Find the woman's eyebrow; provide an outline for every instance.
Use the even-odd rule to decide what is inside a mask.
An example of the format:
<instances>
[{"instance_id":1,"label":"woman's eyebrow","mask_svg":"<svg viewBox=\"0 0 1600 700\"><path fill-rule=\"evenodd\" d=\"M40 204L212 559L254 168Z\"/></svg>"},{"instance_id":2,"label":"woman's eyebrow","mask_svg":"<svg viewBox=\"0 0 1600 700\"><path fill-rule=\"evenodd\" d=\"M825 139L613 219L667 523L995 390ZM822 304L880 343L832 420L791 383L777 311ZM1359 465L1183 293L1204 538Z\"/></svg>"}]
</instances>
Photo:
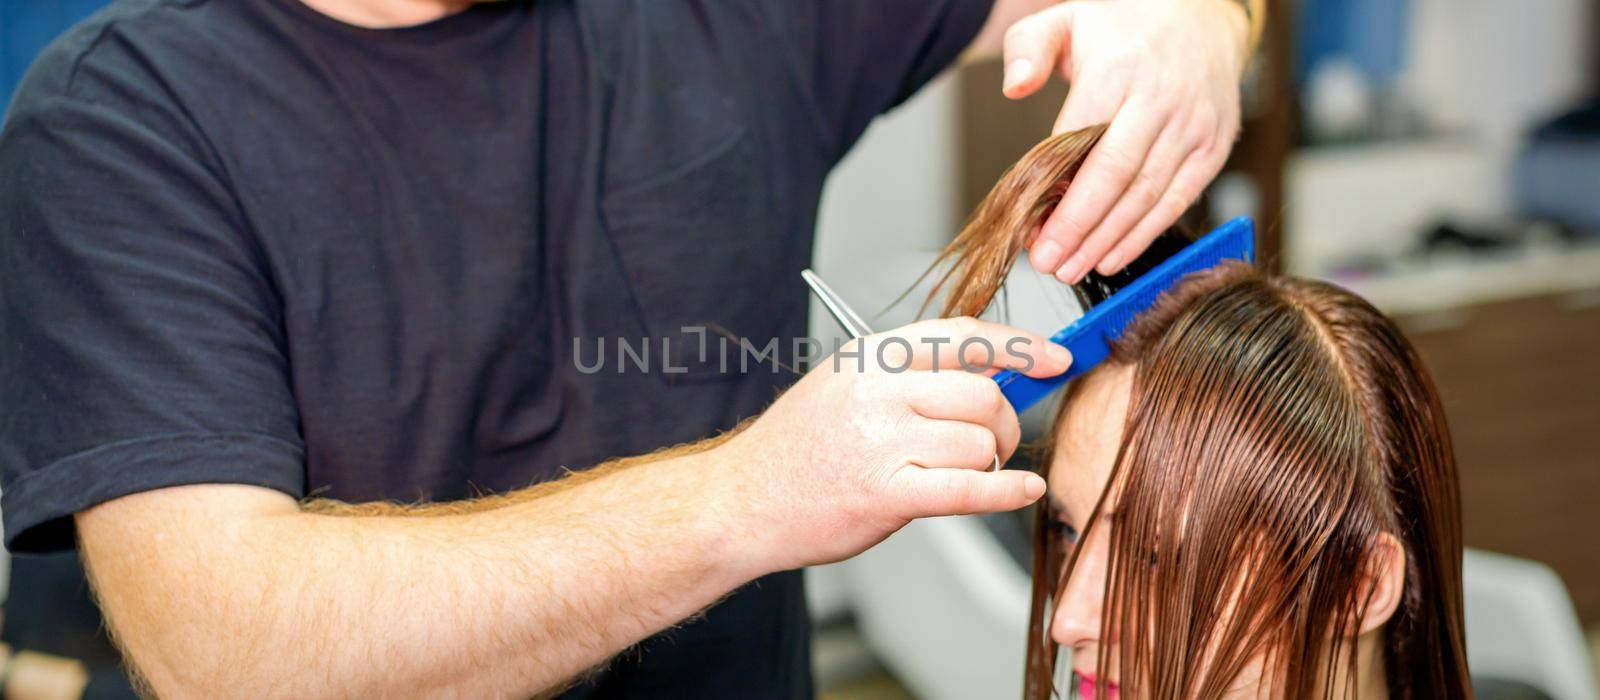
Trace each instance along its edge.
<instances>
[{"instance_id":1,"label":"woman's eyebrow","mask_svg":"<svg viewBox=\"0 0 1600 700\"><path fill-rule=\"evenodd\" d=\"M1054 510L1059 515L1067 515L1067 503L1062 503L1061 498L1053 491L1045 491L1045 499L1050 501L1050 510Z\"/></svg>"}]
</instances>

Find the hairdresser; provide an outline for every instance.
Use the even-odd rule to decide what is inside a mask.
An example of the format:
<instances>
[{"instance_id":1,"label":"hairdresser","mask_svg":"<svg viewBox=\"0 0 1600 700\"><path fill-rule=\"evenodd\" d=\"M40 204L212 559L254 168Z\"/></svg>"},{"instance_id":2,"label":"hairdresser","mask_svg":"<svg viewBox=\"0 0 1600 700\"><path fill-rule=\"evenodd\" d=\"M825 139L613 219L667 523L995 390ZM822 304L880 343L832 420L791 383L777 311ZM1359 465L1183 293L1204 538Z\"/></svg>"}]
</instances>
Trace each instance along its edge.
<instances>
[{"instance_id":1,"label":"hairdresser","mask_svg":"<svg viewBox=\"0 0 1600 700\"><path fill-rule=\"evenodd\" d=\"M579 2L420 0L123 0L47 48L20 87L0 139L0 430L6 544L16 552L81 547L110 627L141 679L163 697L518 697L564 689L575 697L811 697L801 567L853 556L917 517L1017 509L1043 492L1037 475L982 470L1017 444L1017 420L988 379L959 370L963 362L1058 374L1070 360L1030 334L972 320L930 322L865 339L841 367L825 360L791 387L792 340L805 335L806 299L797 274L809 257L822 180L877 115L901 102L960 56L1005 54L1006 97L1023 97L1054 77L1074 84L1056 129L1109 121L1111 129L1031 248L1034 264L1070 280L1092 264L1114 269L1174 219L1221 166L1238 124L1238 77L1264 8L1234 0L1083 0L1054 5L1018 0L594 0ZM770 352L754 363L723 362L724 332Z\"/></svg>"}]
</instances>

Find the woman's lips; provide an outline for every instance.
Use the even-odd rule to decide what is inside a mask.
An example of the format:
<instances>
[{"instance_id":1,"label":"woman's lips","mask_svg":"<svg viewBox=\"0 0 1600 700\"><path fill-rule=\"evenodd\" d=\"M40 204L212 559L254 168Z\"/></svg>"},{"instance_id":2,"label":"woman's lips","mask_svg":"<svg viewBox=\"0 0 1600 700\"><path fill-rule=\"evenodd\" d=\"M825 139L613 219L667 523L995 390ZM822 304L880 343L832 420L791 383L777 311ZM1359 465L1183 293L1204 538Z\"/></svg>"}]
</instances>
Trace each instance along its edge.
<instances>
[{"instance_id":1,"label":"woman's lips","mask_svg":"<svg viewBox=\"0 0 1600 700\"><path fill-rule=\"evenodd\" d=\"M1097 695L1096 677L1091 674L1073 672L1077 679L1078 695L1083 700L1120 700L1120 690L1117 684L1113 682L1107 682L1105 696Z\"/></svg>"}]
</instances>

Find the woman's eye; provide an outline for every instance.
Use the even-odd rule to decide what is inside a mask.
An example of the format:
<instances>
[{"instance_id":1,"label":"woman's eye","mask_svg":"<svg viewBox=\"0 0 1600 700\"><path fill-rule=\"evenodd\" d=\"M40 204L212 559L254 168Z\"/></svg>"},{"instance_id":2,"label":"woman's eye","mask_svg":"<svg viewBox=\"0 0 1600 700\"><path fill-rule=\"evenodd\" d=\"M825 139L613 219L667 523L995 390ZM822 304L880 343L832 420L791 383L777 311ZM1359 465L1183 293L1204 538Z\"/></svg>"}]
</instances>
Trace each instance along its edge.
<instances>
[{"instance_id":1,"label":"woman's eye","mask_svg":"<svg viewBox=\"0 0 1600 700\"><path fill-rule=\"evenodd\" d=\"M1075 544L1078 539L1078 530L1069 523L1064 521L1056 520L1056 527L1059 535L1066 544Z\"/></svg>"}]
</instances>

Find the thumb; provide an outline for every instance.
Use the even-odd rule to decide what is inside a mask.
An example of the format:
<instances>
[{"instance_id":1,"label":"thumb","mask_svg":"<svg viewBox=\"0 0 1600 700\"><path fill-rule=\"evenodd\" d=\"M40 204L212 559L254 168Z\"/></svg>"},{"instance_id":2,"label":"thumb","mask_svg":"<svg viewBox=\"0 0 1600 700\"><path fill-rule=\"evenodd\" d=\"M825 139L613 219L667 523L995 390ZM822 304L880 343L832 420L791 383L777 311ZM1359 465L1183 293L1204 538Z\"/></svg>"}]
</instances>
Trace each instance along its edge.
<instances>
[{"instance_id":1,"label":"thumb","mask_svg":"<svg viewBox=\"0 0 1600 700\"><path fill-rule=\"evenodd\" d=\"M903 507L902 516L912 519L928 517L1009 511L1021 508L1037 500L1045 492L1045 482L1039 475L1023 470L1005 470L990 472L967 469L929 468L907 465L896 472L894 478Z\"/></svg>"},{"instance_id":2,"label":"thumb","mask_svg":"<svg viewBox=\"0 0 1600 700\"><path fill-rule=\"evenodd\" d=\"M1019 99L1034 93L1045 84L1056 66L1060 65L1069 47L1070 34L1075 7L1074 3L1062 3L1020 19L1008 29L1003 40L1004 63L1003 94L1010 99Z\"/></svg>"}]
</instances>

